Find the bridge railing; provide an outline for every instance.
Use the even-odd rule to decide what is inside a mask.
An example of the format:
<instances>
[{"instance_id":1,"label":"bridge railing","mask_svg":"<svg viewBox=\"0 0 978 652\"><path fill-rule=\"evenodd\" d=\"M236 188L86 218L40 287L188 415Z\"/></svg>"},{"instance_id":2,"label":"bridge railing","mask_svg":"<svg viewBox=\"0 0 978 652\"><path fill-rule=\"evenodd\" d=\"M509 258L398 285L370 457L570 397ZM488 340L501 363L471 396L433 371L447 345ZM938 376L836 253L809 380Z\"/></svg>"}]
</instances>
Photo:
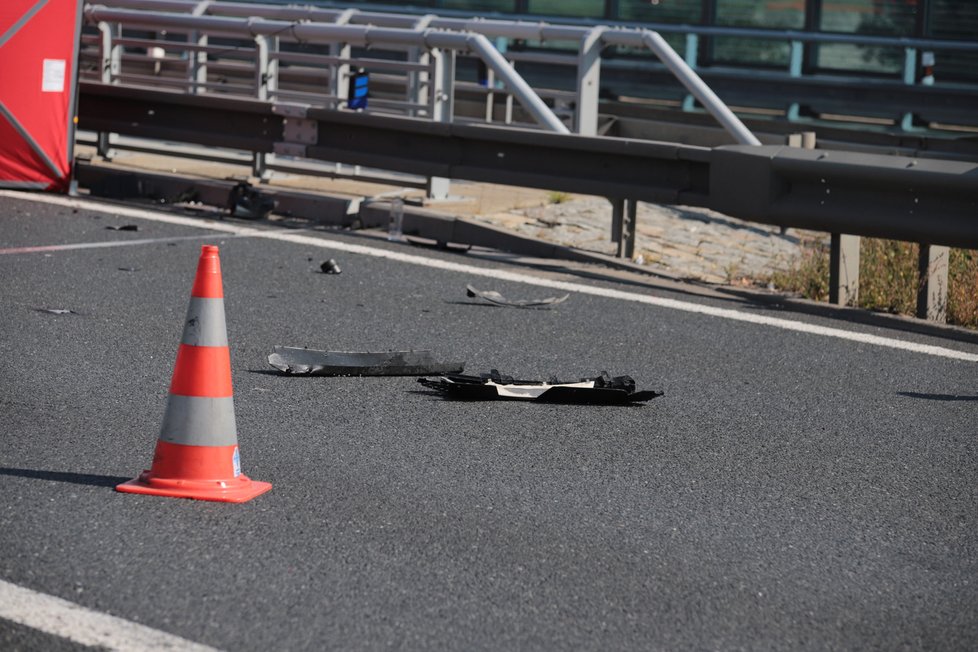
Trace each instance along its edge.
<instances>
[{"instance_id":1,"label":"bridge railing","mask_svg":"<svg viewBox=\"0 0 978 652\"><path fill-rule=\"evenodd\" d=\"M855 114L894 119L906 129L914 129L914 113L929 113L936 122L978 125L972 116L978 115L978 85L935 82L932 66L925 68L927 58L949 59L963 54L978 55L978 41L851 34L722 26L660 23L606 23L603 28L627 33L653 31L670 39L687 65L717 90L736 95L738 103L747 107L755 99L769 108L775 97L786 98L783 106L787 120L803 120L803 106L812 103L831 110L839 105L827 90L839 85L850 105L862 103ZM478 32L493 40L511 61L529 61L542 54L515 47L519 43L543 45L560 44L552 59L574 67L582 55L593 56L614 43L601 42L598 51L584 42L594 22L560 17L560 23L534 22L521 17L484 19L473 18L459 10L439 9L440 16L433 16L416 7L391 5L388 11L322 7L185 0L111 0L114 7L238 17L256 16L268 19L328 22L410 28L421 20L427 28ZM809 61L811 46L848 46L902 52L902 73L892 78L822 70ZM700 65L701 43L712 38L741 43L764 41L784 47L787 53L780 73L775 65L754 66ZM621 69L655 74L656 63L614 56L603 64L609 73ZM590 134L592 98L578 86L574 104L586 114L576 131ZM590 81L599 81L601 62L589 61ZM695 95L687 94L681 106L686 110L694 110ZM649 50L637 43L638 52ZM659 77L647 78L658 83Z\"/></svg>"}]
</instances>

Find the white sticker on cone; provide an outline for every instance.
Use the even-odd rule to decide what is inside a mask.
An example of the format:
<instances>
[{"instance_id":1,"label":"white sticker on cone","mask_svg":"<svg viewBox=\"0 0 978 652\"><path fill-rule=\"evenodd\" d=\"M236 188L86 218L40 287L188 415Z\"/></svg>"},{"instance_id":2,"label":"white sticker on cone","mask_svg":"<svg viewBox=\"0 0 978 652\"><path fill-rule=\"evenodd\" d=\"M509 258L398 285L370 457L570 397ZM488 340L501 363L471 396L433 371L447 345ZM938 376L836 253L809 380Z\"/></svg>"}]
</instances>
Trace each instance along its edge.
<instances>
[{"instance_id":1,"label":"white sticker on cone","mask_svg":"<svg viewBox=\"0 0 978 652\"><path fill-rule=\"evenodd\" d=\"M42 92L49 92L60 93L64 92L65 84L66 61L63 59L43 59L42 86Z\"/></svg>"},{"instance_id":2,"label":"white sticker on cone","mask_svg":"<svg viewBox=\"0 0 978 652\"><path fill-rule=\"evenodd\" d=\"M240 457L239 450L237 446L235 446L233 454L233 473L234 477L238 477L241 473Z\"/></svg>"}]
</instances>

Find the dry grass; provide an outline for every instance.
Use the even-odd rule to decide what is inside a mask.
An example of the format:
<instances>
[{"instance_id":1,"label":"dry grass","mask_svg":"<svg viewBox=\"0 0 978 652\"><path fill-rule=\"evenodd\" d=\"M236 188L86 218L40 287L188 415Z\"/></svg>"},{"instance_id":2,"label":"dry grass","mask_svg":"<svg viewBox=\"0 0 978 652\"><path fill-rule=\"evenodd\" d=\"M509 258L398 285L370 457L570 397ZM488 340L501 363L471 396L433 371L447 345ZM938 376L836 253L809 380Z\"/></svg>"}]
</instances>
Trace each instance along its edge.
<instances>
[{"instance_id":1,"label":"dry grass","mask_svg":"<svg viewBox=\"0 0 978 652\"><path fill-rule=\"evenodd\" d=\"M571 200L573 196L569 193L560 191L550 191L548 194L548 203L553 204L560 204L565 203Z\"/></svg>"},{"instance_id":2,"label":"dry grass","mask_svg":"<svg viewBox=\"0 0 978 652\"><path fill-rule=\"evenodd\" d=\"M914 315L916 307L916 292L920 282L917 266L919 248L917 244L888 240L862 238L860 246L860 272L859 307L893 313ZM951 248L949 262L948 295L947 309L948 323L978 329L978 251ZM773 274L769 280L777 289L784 290L818 301L828 301L829 261L828 246L823 242L808 242L802 255L789 270Z\"/></svg>"}]
</instances>

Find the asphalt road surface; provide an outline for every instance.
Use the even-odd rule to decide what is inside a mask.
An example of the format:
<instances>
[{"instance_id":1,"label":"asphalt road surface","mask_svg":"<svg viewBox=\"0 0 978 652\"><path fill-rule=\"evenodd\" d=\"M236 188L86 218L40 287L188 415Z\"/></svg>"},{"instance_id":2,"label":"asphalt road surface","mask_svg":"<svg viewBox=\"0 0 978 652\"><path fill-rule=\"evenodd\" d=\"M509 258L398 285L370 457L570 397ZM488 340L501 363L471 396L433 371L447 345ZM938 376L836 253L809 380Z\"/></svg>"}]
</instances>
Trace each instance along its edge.
<instances>
[{"instance_id":1,"label":"asphalt road surface","mask_svg":"<svg viewBox=\"0 0 978 652\"><path fill-rule=\"evenodd\" d=\"M978 639L978 345L636 285L520 266L483 257L426 250L352 234L128 214L108 204L47 204L7 193L0 196L0 416L0 650L73 650L97 643L121 649L199 645L228 650L553 650L976 649ZM275 485L269 493L240 505L129 495L112 490L151 463L201 244L220 245L238 432L244 473ZM495 368L518 376L575 378L608 370L666 394L640 407L609 407L446 401L408 378L299 378L274 375L264 359L275 344L338 350L429 349L475 373ZM487 306L464 296L466 283L517 298L538 298L570 291L571 298L550 311ZM342 275L319 273L325 259L337 259Z\"/></svg>"}]
</instances>

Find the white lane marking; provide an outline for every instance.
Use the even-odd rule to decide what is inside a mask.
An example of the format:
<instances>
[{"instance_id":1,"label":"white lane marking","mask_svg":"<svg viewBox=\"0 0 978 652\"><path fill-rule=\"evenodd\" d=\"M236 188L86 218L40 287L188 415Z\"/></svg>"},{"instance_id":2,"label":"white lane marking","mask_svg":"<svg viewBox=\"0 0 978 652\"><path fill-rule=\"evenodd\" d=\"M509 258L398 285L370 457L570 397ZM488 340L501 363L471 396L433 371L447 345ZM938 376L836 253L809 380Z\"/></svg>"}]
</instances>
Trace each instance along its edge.
<instances>
[{"instance_id":1,"label":"white lane marking","mask_svg":"<svg viewBox=\"0 0 978 652\"><path fill-rule=\"evenodd\" d=\"M978 355L958 350L813 324L689 302L585 285L578 283L539 278L522 273L484 268L361 245L336 241L324 236L313 237L291 231L267 231L228 223L202 222L198 219L159 213L131 207L107 207L96 202L56 195L30 194L0 190L0 196L38 201L55 205L81 208L182 226L209 229L244 236L261 238L394 260L400 262L483 277L638 303L731 320L778 328L791 331L834 338L893 349L970 362L978 362Z\"/></svg>"},{"instance_id":2,"label":"white lane marking","mask_svg":"<svg viewBox=\"0 0 978 652\"><path fill-rule=\"evenodd\" d=\"M19 247L0 249L0 255L65 251L141 245L212 238L212 235L196 235L192 236L182 236L148 239L140 239L124 241L110 241L37 246Z\"/></svg>"},{"instance_id":3,"label":"white lane marking","mask_svg":"<svg viewBox=\"0 0 978 652\"><path fill-rule=\"evenodd\" d=\"M0 580L0 617L83 645L127 652L132 650L159 651L215 652L216 648L200 644L110 615L91 610L66 600Z\"/></svg>"}]
</instances>

